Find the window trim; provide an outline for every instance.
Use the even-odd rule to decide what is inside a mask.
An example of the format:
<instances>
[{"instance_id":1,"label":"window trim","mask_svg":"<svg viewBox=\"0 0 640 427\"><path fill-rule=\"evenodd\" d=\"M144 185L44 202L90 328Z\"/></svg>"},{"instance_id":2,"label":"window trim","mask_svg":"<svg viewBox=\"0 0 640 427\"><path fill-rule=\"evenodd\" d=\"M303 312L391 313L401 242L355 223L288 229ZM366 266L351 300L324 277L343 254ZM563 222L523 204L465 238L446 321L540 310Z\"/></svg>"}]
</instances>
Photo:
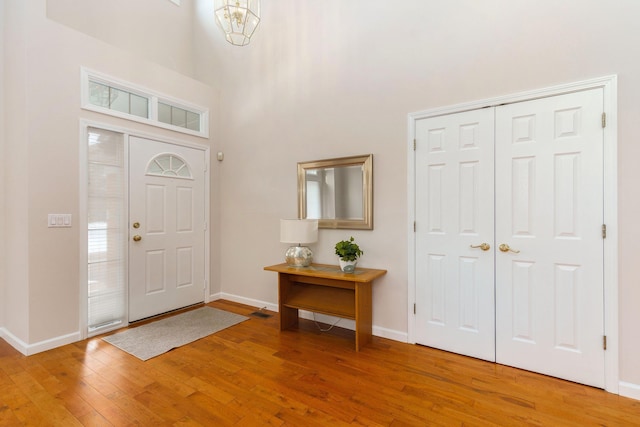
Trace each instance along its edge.
<instances>
[{"instance_id":1,"label":"window trim","mask_svg":"<svg viewBox=\"0 0 640 427\"><path fill-rule=\"evenodd\" d=\"M209 139L209 109L150 90L138 85L115 78L81 66L81 109L100 113L124 119L174 131L185 134L192 135ZM89 84L92 81L102 84L143 97L148 99L148 118L134 115L91 104L89 92ZM158 103L160 102L198 114L200 117L200 130L198 131L181 127L165 123L158 120Z\"/></svg>"}]
</instances>

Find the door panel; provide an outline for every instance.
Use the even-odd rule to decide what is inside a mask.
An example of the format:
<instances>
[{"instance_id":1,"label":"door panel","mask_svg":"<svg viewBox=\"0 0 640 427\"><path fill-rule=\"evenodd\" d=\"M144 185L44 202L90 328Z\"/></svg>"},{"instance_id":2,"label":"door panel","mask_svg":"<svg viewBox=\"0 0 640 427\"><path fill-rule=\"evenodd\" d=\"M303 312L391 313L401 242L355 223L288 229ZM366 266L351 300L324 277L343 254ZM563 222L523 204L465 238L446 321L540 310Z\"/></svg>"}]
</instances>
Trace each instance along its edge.
<instances>
[{"instance_id":1,"label":"door panel","mask_svg":"<svg viewBox=\"0 0 640 427\"><path fill-rule=\"evenodd\" d=\"M488 360L495 360L494 335L494 306L493 247L486 251L474 246L493 241L493 174L494 168L493 137L494 109L480 110L421 120L416 123L416 282L416 314L417 332L416 339L418 343Z\"/></svg>"},{"instance_id":2,"label":"door panel","mask_svg":"<svg viewBox=\"0 0 640 427\"><path fill-rule=\"evenodd\" d=\"M496 351L497 362L600 387L604 387L603 312L603 243L601 233L603 218L603 174L602 151L603 131L601 127L602 89L581 92L502 106L496 109L496 245L508 244L512 251L496 251Z\"/></svg>"},{"instance_id":3,"label":"door panel","mask_svg":"<svg viewBox=\"0 0 640 427\"><path fill-rule=\"evenodd\" d=\"M601 227L603 223L603 132L601 125L603 94L601 88L586 91L416 121L416 342L422 344L599 387L604 387L604 352L602 345L604 330L603 270L604 260ZM485 251L468 247L488 242L492 249Z\"/></svg>"},{"instance_id":4,"label":"door panel","mask_svg":"<svg viewBox=\"0 0 640 427\"><path fill-rule=\"evenodd\" d=\"M129 321L134 321L204 301L204 265L205 213L204 176L205 164L204 151L131 136L130 151L130 205L129 286ZM139 236L140 240L134 241L133 236ZM134 223L140 223L136 229Z\"/></svg>"}]
</instances>

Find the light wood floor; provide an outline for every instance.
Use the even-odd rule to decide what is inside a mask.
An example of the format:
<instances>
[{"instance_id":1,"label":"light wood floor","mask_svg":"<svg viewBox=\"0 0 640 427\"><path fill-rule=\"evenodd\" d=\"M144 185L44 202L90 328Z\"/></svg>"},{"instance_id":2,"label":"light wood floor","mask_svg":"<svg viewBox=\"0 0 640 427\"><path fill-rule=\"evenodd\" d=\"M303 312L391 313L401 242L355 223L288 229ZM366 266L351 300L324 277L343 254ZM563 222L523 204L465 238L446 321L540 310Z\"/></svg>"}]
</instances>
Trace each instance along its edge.
<instances>
[{"instance_id":1,"label":"light wood floor","mask_svg":"<svg viewBox=\"0 0 640 427\"><path fill-rule=\"evenodd\" d=\"M375 337L372 344L358 353L354 350L354 332L336 328L330 332L320 333L313 322L303 321L297 331L279 332L277 314L267 319L250 316L250 320L145 362L139 360L103 341L98 337L28 357L23 356L0 339L0 425L119 426L336 426L349 425L372 426L425 426L429 425L500 426L625 426L640 425L640 402L592 388L428 348L400 343ZM211 306L246 315L254 308L217 300Z\"/></svg>"}]
</instances>

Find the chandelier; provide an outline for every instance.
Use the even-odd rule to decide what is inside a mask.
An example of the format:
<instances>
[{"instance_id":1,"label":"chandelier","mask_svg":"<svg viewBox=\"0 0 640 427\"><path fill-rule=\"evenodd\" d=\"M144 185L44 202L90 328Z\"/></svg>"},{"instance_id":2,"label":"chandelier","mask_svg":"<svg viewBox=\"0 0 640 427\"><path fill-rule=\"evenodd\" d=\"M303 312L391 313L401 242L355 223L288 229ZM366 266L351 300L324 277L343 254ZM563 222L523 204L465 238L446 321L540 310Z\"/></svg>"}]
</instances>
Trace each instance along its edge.
<instances>
[{"instance_id":1,"label":"chandelier","mask_svg":"<svg viewBox=\"0 0 640 427\"><path fill-rule=\"evenodd\" d=\"M217 23L225 33L226 40L233 45L243 46L248 44L260 21L260 0L219 0L214 12Z\"/></svg>"}]
</instances>

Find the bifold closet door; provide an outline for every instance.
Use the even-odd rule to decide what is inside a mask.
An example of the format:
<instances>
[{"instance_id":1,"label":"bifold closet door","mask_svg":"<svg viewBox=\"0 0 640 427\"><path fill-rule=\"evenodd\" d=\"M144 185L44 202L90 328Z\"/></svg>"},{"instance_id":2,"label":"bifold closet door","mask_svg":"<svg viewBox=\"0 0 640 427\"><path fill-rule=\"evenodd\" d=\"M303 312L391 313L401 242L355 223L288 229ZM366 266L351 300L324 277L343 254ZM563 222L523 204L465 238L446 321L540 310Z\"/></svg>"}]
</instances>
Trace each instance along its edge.
<instances>
[{"instance_id":1,"label":"bifold closet door","mask_svg":"<svg viewBox=\"0 0 640 427\"><path fill-rule=\"evenodd\" d=\"M416 219L416 343L600 387L604 387L604 361L603 238L603 130L601 124L603 105L602 88L584 91L416 121L415 193Z\"/></svg>"},{"instance_id":2,"label":"bifold closet door","mask_svg":"<svg viewBox=\"0 0 640 427\"><path fill-rule=\"evenodd\" d=\"M496 245L509 245L509 251L496 251L496 362L604 388L603 309L603 131L602 127L603 95L602 88L503 106L496 108Z\"/></svg>"},{"instance_id":3,"label":"bifold closet door","mask_svg":"<svg viewBox=\"0 0 640 427\"><path fill-rule=\"evenodd\" d=\"M416 125L416 305L416 341L422 344L491 361L495 360L494 289L494 181L494 108L473 111L419 120Z\"/></svg>"}]
</instances>

